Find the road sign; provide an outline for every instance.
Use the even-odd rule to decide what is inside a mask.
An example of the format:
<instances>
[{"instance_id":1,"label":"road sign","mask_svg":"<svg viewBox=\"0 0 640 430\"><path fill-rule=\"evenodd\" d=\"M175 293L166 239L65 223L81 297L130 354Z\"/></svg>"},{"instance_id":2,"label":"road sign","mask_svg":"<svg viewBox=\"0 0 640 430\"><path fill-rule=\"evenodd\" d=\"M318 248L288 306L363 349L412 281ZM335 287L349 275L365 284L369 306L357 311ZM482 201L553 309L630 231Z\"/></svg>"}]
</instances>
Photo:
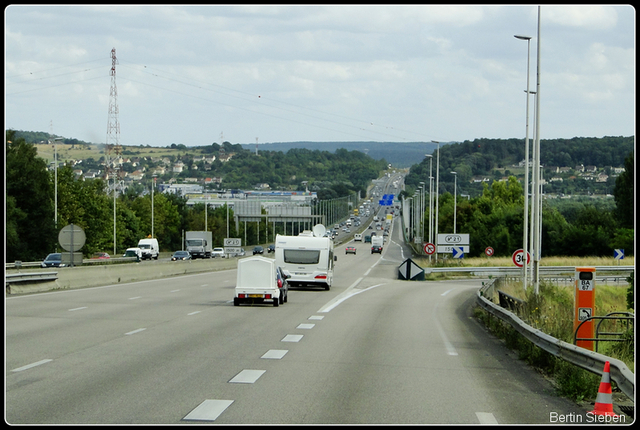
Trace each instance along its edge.
<instances>
[{"instance_id":1,"label":"road sign","mask_svg":"<svg viewBox=\"0 0 640 430\"><path fill-rule=\"evenodd\" d=\"M438 245L436 248L437 253L441 253L450 254L454 251L453 250L454 245L445 245L447 246ZM469 253L470 251L470 246L468 245L459 245L457 246L461 247L464 253Z\"/></svg>"},{"instance_id":2,"label":"road sign","mask_svg":"<svg viewBox=\"0 0 640 430\"><path fill-rule=\"evenodd\" d=\"M455 258L462 258L464 257L463 246L453 246L452 249L452 257Z\"/></svg>"},{"instance_id":3,"label":"road sign","mask_svg":"<svg viewBox=\"0 0 640 430\"><path fill-rule=\"evenodd\" d=\"M576 267L574 301L574 330L577 338L590 339L594 338L595 329L593 320L587 321L587 319L593 316L595 307L595 267ZM576 345L593 351L593 341L587 340L577 340Z\"/></svg>"},{"instance_id":4,"label":"road sign","mask_svg":"<svg viewBox=\"0 0 640 430\"><path fill-rule=\"evenodd\" d=\"M424 246L424 252L429 255L430 255L434 254L436 249L434 244L430 243L426 243Z\"/></svg>"},{"instance_id":5,"label":"road sign","mask_svg":"<svg viewBox=\"0 0 640 430\"><path fill-rule=\"evenodd\" d=\"M614 252L614 259L616 260L620 260L624 259L624 249L615 249Z\"/></svg>"},{"instance_id":6,"label":"road sign","mask_svg":"<svg viewBox=\"0 0 640 430\"><path fill-rule=\"evenodd\" d=\"M407 259L399 266L398 271L398 279L407 280L425 280L424 270L414 262L410 259Z\"/></svg>"},{"instance_id":7,"label":"road sign","mask_svg":"<svg viewBox=\"0 0 640 430\"><path fill-rule=\"evenodd\" d=\"M512 256L512 260L516 266L521 267L523 267L524 263L524 251L521 249L519 249L514 252ZM526 261L527 265L530 263L531 257L529 253L527 251L526 256Z\"/></svg>"},{"instance_id":8,"label":"road sign","mask_svg":"<svg viewBox=\"0 0 640 430\"><path fill-rule=\"evenodd\" d=\"M469 234L438 234L437 241L438 245L469 245Z\"/></svg>"},{"instance_id":9,"label":"road sign","mask_svg":"<svg viewBox=\"0 0 640 430\"><path fill-rule=\"evenodd\" d=\"M493 255L494 253L494 249L492 247L489 247L485 248L485 254L489 257Z\"/></svg>"},{"instance_id":10,"label":"road sign","mask_svg":"<svg viewBox=\"0 0 640 430\"><path fill-rule=\"evenodd\" d=\"M241 245L241 239L239 238L225 238L224 241L224 247L240 247Z\"/></svg>"},{"instance_id":11,"label":"road sign","mask_svg":"<svg viewBox=\"0 0 640 430\"><path fill-rule=\"evenodd\" d=\"M225 254L234 255L238 255L242 252L242 248L238 247L224 247L224 250Z\"/></svg>"},{"instance_id":12,"label":"road sign","mask_svg":"<svg viewBox=\"0 0 640 430\"><path fill-rule=\"evenodd\" d=\"M69 224L61 229L59 233L58 239L60 244L63 249L70 252L74 252L78 251L83 247L85 243L86 237L85 233L81 227L73 224Z\"/></svg>"}]
</instances>

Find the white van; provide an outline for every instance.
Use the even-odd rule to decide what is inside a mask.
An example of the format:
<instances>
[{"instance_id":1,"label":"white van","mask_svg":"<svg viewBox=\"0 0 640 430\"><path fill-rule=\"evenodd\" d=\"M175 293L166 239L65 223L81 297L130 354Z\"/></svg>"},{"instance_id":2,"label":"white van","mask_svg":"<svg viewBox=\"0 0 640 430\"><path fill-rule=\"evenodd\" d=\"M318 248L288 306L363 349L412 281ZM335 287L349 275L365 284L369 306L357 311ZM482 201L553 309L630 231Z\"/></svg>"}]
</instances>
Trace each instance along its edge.
<instances>
[{"instance_id":1,"label":"white van","mask_svg":"<svg viewBox=\"0 0 640 430\"><path fill-rule=\"evenodd\" d=\"M338 258L334 255L332 239L323 236L324 231L319 232L316 236L315 231L313 236L291 236L277 235L275 243L275 261L287 277L290 286L318 286L329 290L332 283L334 263Z\"/></svg>"},{"instance_id":2,"label":"white van","mask_svg":"<svg viewBox=\"0 0 640 430\"><path fill-rule=\"evenodd\" d=\"M362 234L360 234L356 233L355 235L354 233L354 241L362 241Z\"/></svg>"},{"instance_id":3,"label":"white van","mask_svg":"<svg viewBox=\"0 0 640 430\"><path fill-rule=\"evenodd\" d=\"M287 301L287 285L284 279L279 274L273 259L260 256L253 256L247 258L238 260L237 279L235 290L234 306L238 306L242 303L264 303L265 301L271 301L275 307Z\"/></svg>"},{"instance_id":4,"label":"white van","mask_svg":"<svg viewBox=\"0 0 640 430\"><path fill-rule=\"evenodd\" d=\"M153 238L146 238L144 239L140 239L138 243L138 248L142 249L142 259L152 259L152 258L157 260L159 255L159 247L157 239Z\"/></svg>"}]
</instances>

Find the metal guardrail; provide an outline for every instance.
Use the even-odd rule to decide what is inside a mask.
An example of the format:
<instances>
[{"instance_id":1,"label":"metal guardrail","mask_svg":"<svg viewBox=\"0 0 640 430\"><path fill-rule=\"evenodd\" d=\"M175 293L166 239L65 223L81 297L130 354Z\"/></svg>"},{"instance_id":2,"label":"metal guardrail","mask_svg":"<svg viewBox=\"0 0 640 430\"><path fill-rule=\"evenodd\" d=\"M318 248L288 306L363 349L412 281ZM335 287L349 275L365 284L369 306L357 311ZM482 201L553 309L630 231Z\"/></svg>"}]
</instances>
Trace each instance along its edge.
<instances>
[{"instance_id":1,"label":"metal guardrail","mask_svg":"<svg viewBox=\"0 0 640 430\"><path fill-rule=\"evenodd\" d=\"M24 282L53 281L58 279L57 272L22 272L24 273L10 274L5 274L5 284Z\"/></svg>"},{"instance_id":2,"label":"metal guardrail","mask_svg":"<svg viewBox=\"0 0 640 430\"><path fill-rule=\"evenodd\" d=\"M635 376L622 361L564 342L528 325L510 311L502 308L486 298L485 294L488 289L493 287L493 281L478 290L476 300L479 306L491 314L508 323L524 337L540 348L573 364L595 374L602 375L606 361L610 362L610 377L627 397L634 402Z\"/></svg>"},{"instance_id":3,"label":"metal guardrail","mask_svg":"<svg viewBox=\"0 0 640 430\"><path fill-rule=\"evenodd\" d=\"M509 267L498 266L494 267L428 267L424 269L426 273L450 273L461 272L479 275L485 274L498 273L501 275L512 275L516 276L522 274L522 268L514 267ZM539 266L539 272L545 276L550 275L571 274L572 278L575 273L575 266ZM597 273L601 272L608 273L618 273L622 275L636 271L634 266L595 266Z\"/></svg>"}]
</instances>

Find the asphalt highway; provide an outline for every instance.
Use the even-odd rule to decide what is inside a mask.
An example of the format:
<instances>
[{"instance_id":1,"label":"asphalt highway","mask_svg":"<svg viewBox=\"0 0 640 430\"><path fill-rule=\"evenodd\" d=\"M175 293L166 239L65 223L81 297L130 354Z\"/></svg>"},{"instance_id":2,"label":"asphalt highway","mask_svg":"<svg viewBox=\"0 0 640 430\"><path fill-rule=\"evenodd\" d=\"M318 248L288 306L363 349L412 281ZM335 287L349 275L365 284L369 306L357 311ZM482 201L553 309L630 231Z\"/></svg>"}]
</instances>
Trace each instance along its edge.
<instances>
[{"instance_id":1,"label":"asphalt highway","mask_svg":"<svg viewBox=\"0 0 640 430\"><path fill-rule=\"evenodd\" d=\"M554 394L552 385L505 348L473 318L471 311L481 280L427 282L398 280L397 268L409 255L395 231L380 254L370 254L370 245L355 241L356 255L344 254L344 244L336 248L338 258L332 290L291 289L288 302L276 308L268 304L233 307L236 270L231 270L123 284L10 297L5 299L5 420L13 424L545 424L556 416L584 415L587 411Z\"/></svg>"}]
</instances>

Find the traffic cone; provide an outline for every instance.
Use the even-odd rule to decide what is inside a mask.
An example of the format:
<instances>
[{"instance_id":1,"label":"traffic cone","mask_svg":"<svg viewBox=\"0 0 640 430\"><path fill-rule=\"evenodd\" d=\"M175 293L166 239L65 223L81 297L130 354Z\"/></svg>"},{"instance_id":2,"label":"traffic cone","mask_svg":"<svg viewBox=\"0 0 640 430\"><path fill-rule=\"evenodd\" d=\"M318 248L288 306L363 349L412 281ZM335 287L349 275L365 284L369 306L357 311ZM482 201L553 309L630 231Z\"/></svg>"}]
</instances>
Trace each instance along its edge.
<instances>
[{"instance_id":1,"label":"traffic cone","mask_svg":"<svg viewBox=\"0 0 640 430\"><path fill-rule=\"evenodd\" d=\"M594 415L617 416L613 411L612 396L612 392L610 380L610 362L606 360L603 373L593 411L591 411Z\"/></svg>"}]
</instances>

